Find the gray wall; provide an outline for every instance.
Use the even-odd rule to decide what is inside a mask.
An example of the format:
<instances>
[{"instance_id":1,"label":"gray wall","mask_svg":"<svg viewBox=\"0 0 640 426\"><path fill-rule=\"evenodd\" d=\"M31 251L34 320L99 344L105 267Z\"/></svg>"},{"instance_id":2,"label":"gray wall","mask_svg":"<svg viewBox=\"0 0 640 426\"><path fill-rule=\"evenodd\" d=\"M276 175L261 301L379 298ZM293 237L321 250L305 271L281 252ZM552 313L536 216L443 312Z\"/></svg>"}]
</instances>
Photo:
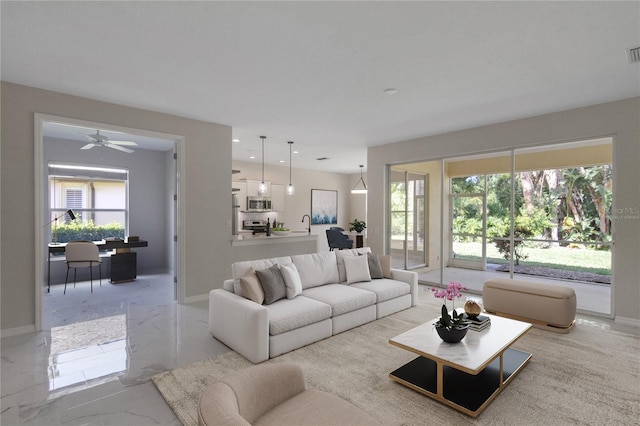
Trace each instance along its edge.
<instances>
[{"instance_id":1,"label":"gray wall","mask_svg":"<svg viewBox=\"0 0 640 426\"><path fill-rule=\"evenodd\" d=\"M640 128L640 97L502 123L369 148L368 153L368 184L370 188L385 188L386 165L421 161L453 156L493 151L566 141L581 140L610 135L614 137L614 204L615 214L613 231L615 243L612 270L613 277L614 311L617 320L640 325L640 202ZM384 248L385 195L383 191L369 191L368 202L369 235L368 240L374 251L382 252Z\"/></svg>"},{"instance_id":2,"label":"gray wall","mask_svg":"<svg viewBox=\"0 0 640 426\"><path fill-rule=\"evenodd\" d=\"M183 255L185 267L182 272L185 298L206 294L212 288L221 286L223 278L228 276L233 257L230 251L230 229L218 225L219 221L211 218L231 218L229 203L219 203L220 195L229 195L231 184L231 127L149 111L3 82L1 88L1 204L0 319L3 335L35 330L35 232L34 113L38 113L184 136L184 166L180 178L184 185L184 192L180 195L184 201L182 238L184 248ZM151 236L142 223L131 224L145 238ZM145 210L146 215L158 213Z\"/></svg>"},{"instance_id":3,"label":"gray wall","mask_svg":"<svg viewBox=\"0 0 640 426\"><path fill-rule=\"evenodd\" d=\"M172 217L169 210L171 208L168 185L175 179L172 164L165 161L166 152L136 149L133 153L125 153L107 148L96 147L90 150L80 150L84 143L44 137L43 153L44 167L50 162L118 167L129 169L129 235L136 235L150 243L147 248L136 249L138 272L165 271L171 268L168 254L170 247L169 241L170 230L168 226ZM62 263L57 261L54 268L52 265L52 283L64 282L66 269ZM49 205L46 189L43 195L43 206ZM103 266L104 276L108 276L108 258ZM47 187L47 177L45 172L42 184ZM43 220L48 216L44 210Z\"/></svg>"}]
</instances>

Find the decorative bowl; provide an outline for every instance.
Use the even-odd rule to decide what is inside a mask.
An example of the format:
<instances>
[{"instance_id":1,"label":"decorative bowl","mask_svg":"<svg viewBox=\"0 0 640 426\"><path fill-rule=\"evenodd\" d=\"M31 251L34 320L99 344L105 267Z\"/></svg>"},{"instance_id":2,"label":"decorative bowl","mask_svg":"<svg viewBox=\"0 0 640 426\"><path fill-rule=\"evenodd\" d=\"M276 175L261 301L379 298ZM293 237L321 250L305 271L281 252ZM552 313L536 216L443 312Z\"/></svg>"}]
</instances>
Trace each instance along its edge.
<instances>
[{"instance_id":1,"label":"decorative bowl","mask_svg":"<svg viewBox=\"0 0 640 426\"><path fill-rule=\"evenodd\" d=\"M468 329L468 325L451 329L446 329L442 327L436 327L437 332L442 340L448 343L458 343L464 338L467 333Z\"/></svg>"},{"instance_id":2,"label":"decorative bowl","mask_svg":"<svg viewBox=\"0 0 640 426\"><path fill-rule=\"evenodd\" d=\"M272 234L278 236L284 236L289 235L291 231L290 230L284 231L276 231L275 230L271 231Z\"/></svg>"}]
</instances>

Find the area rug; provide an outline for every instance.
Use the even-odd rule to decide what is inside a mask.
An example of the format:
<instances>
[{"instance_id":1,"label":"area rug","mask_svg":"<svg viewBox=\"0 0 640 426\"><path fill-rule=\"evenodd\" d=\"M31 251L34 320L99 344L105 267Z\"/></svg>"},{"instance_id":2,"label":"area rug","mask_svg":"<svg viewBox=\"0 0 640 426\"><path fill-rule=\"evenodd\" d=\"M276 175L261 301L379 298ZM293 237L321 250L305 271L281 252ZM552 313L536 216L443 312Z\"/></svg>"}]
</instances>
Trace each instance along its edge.
<instances>
[{"instance_id":1,"label":"area rug","mask_svg":"<svg viewBox=\"0 0 640 426\"><path fill-rule=\"evenodd\" d=\"M388 343L389 338L436 317L440 306L430 294L421 294L418 306L375 321L267 361L269 363L292 362L300 365L304 371L307 387L321 389L337 395L363 409L385 424L404 425L520 425L538 424L550 426L570 424L591 425L623 425L636 424L640 418L640 337L603 329L585 322L579 324L568 334L558 334L533 328L512 347L533 353L533 359L477 418L472 418L394 382L387 376L390 372L414 358L412 354ZM197 425L197 401L204 388L226 374L253 365L234 351L154 376L152 380L177 417L187 426Z\"/></svg>"}]
</instances>

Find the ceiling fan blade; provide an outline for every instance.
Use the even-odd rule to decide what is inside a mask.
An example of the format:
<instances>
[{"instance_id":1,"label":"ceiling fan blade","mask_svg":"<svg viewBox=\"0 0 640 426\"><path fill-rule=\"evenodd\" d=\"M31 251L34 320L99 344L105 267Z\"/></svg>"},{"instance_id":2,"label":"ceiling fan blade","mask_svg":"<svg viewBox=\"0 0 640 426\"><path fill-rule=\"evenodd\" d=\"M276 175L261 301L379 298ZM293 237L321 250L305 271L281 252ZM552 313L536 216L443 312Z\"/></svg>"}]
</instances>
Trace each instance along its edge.
<instances>
[{"instance_id":1,"label":"ceiling fan blade","mask_svg":"<svg viewBox=\"0 0 640 426\"><path fill-rule=\"evenodd\" d=\"M122 146L135 146L139 145L135 142L131 141L110 140L109 140L109 143L116 144Z\"/></svg>"},{"instance_id":2,"label":"ceiling fan blade","mask_svg":"<svg viewBox=\"0 0 640 426\"><path fill-rule=\"evenodd\" d=\"M90 143L86 145L81 148L83 150L87 150L92 148L97 145L94 143Z\"/></svg>"},{"instance_id":3,"label":"ceiling fan blade","mask_svg":"<svg viewBox=\"0 0 640 426\"><path fill-rule=\"evenodd\" d=\"M128 153L133 153L134 151L134 150L117 145L108 142L104 144L104 146L118 150Z\"/></svg>"}]
</instances>

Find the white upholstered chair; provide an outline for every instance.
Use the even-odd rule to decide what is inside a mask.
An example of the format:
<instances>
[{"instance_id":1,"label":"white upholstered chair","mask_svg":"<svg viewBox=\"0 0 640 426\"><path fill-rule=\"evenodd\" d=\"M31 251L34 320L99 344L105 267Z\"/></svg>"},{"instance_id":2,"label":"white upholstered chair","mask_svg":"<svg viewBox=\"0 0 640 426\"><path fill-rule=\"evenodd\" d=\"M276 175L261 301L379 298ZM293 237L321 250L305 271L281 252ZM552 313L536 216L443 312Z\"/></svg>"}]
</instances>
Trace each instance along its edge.
<instances>
[{"instance_id":1,"label":"white upholstered chair","mask_svg":"<svg viewBox=\"0 0 640 426\"><path fill-rule=\"evenodd\" d=\"M68 279L69 271L72 267L74 270L74 289L76 282L76 276L77 268L90 268L91 292L93 292L93 266L98 265L99 267L99 272L100 286L101 284L101 260L99 256L99 249L93 242L87 241L69 241L65 248L65 255L67 267L66 279L65 280L64 294L66 294L66 290Z\"/></svg>"}]
</instances>

